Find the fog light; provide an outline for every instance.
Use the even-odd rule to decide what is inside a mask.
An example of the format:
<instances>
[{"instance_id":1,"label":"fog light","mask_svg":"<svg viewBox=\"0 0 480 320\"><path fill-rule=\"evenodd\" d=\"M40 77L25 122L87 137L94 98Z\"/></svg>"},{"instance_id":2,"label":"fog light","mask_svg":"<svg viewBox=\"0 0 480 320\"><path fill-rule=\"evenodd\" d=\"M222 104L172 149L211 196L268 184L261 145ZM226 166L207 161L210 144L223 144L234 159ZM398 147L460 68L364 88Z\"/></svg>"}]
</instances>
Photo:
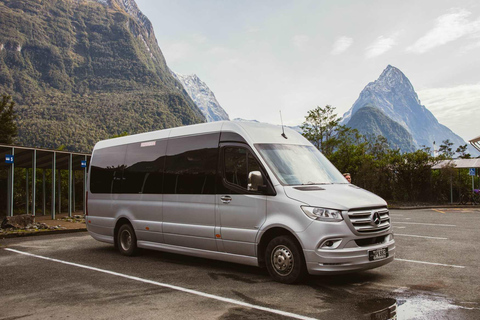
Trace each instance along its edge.
<instances>
[{"instance_id":1,"label":"fog light","mask_svg":"<svg viewBox=\"0 0 480 320\"><path fill-rule=\"evenodd\" d=\"M338 248L342 241L342 239L327 239L329 240L325 240L320 246L320 248L327 249L334 249Z\"/></svg>"}]
</instances>

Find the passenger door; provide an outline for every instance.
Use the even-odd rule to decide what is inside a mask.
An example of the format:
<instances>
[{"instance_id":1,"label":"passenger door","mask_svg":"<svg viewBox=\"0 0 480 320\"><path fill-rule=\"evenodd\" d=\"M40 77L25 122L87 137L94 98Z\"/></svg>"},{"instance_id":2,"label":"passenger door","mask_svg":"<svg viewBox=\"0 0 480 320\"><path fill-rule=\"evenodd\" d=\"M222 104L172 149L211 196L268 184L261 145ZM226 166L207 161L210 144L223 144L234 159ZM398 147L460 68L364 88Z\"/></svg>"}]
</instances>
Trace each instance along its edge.
<instances>
[{"instance_id":1,"label":"passenger door","mask_svg":"<svg viewBox=\"0 0 480 320\"><path fill-rule=\"evenodd\" d=\"M216 198L217 210L221 241L223 245L223 251L230 253L251 256L256 256L256 237L260 228L263 224L266 218L266 197L265 192L255 191L248 190L248 173L254 171L261 171L266 185L266 178L262 169L259 163L251 151L247 146L240 144L229 144L222 145L220 151L219 180Z\"/></svg>"},{"instance_id":2,"label":"passenger door","mask_svg":"<svg viewBox=\"0 0 480 320\"><path fill-rule=\"evenodd\" d=\"M218 149L219 133L196 136L173 138L169 139L167 147L167 155L164 174L163 197L163 225L164 239L166 243L179 246L215 251L217 251L217 245L215 239L215 181L218 158Z\"/></svg>"}]
</instances>

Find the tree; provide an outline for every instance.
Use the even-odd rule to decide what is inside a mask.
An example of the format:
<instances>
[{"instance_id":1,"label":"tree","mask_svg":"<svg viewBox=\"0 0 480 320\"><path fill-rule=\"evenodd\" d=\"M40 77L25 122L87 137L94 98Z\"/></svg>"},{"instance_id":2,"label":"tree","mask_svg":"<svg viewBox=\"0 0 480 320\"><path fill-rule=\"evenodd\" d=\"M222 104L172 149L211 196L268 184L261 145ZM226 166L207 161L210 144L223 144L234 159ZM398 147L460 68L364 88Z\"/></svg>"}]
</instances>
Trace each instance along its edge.
<instances>
[{"instance_id":1,"label":"tree","mask_svg":"<svg viewBox=\"0 0 480 320\"><path fill-rule=\"evenodd\" d=\"M447 139L443 141L439 148L439 151L441 154L443 156L447 159L452 159L454 154L454 153L452 149L453 143L448 139Z\"/></svg>"},{"instance_id":2,"label":"tree","mask_svg":"<svg viewBox=\"0 0 480 320\"><path fill-rule=\"evenodd\" d=\"M335 107L328 105L323 108L319 107L309 111L305 118L305 122L300 126L303 131L303 135L310 141L327 157L333 153L335 147L338 143L337 133L338 133L340 118L334 113Z\"/></svg>"},{"instance_id":3,"label":"tree","mask_svg":"<svg viewBox=\"0 0 480 320\"><path fill-rule=\"evenodd\" d=\"M0 103L0 143L5 144L13 144L16 137L18 133L17 126L15 122L16 116L14 110L15 103L9 95L3 94L2 99Z\"/></svg>"},{"instance_id":4,"label":"tree","mask_svg":"<svg viewBox=\"0 0 480 320\"><path fill-rule=\"evenodd\" d=\"M455 150L457 151L455 152L459 154L459 158L466 159L470 159L471 157L472 156L468 153L467 152L467 144L463 145L461 145Z\"/></svg>"},{"instance_id":5,"label":"tree","mask_svg":"<svg viewBox=\"0 0 480 320\"><path fill-rule=\"evenodd\" d=\"M126 131L122 132L123 133L113 135L111 138L115 138L127 136L130 134Z\"/></svg>"}]
</instances>

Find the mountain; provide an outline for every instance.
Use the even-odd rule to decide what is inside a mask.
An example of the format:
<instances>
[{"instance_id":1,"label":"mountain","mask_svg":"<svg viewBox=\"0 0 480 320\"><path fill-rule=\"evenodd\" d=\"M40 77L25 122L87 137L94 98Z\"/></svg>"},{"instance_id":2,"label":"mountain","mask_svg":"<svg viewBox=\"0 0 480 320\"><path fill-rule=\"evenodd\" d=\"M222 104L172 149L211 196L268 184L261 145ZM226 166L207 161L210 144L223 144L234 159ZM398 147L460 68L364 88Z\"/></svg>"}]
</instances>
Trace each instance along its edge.
<instances>
[{"instance_id":1,"label":"mountain","mask_svg":"<svg viewBox=\"0 0 480 320\"><path fill-rule=\"evenodd\" d=\"M220 121L225 120L230 120L228 115L225 111L220 105L216 99L214 94L209 88L198 76L194 74L190 75L182 75L171 71L173 76L182 84L184 88L200 110L201 110L208 122Z\"/></svg>"},{"instance_id":2,"label":"mountain","mask_svg":"<svg viewBox=\"0 0 480 320\"><path fill-rule=\"evenodd\" d=\"M356 112L350 119L348 123L349 127L356 129L363 134L383 135L387 140L390 147L394 149L400 148L401 152L412 152L416 150L412 135L401 125L397 122L394 121L383 113L380 109L367 105Z\"/></svg>"},{"instance_id":3,"label":"mountain","mask_svg":"<svg viewBox=\"0 0 480 320\"><path fill-rule=\"evenodd\" d=\"M56 148L64 144L67 150L78 151L90 151L95 142L126 131L130 134L196 123L205 122L205 117L180 84L171 74L155 37L151 23L140 11L133 0L49 0L42 1L22 0L0 0L0 93L11 94L17 104L16 108L19 131L18 144L37 147Z\"/></svg>"},{"instance_id":4,"label":"mountain","mask_svg":"<svg viewBox=\"0 0 480 320\"><path fill-rule=\"evenodd\" d=\"M350 122L358 111L366 106L372 106L382 111L385 115L405 128L411 135L416 148L421 148L424 146L432 148L434 140L439 146L443 140L449 139L454 144L454 148L467 143L445 126L439 123L435 117L426 107L422 105L412 85L406 76L398 69L389 64L377 80L368 84L362 91L350 110L345 113L343 117L342 123L350 126ZM387 137L389 133L386 131L387 127L379 128L382 134ZM408 135L401 140L409 140Z\"/></svg>"}]
</instances>

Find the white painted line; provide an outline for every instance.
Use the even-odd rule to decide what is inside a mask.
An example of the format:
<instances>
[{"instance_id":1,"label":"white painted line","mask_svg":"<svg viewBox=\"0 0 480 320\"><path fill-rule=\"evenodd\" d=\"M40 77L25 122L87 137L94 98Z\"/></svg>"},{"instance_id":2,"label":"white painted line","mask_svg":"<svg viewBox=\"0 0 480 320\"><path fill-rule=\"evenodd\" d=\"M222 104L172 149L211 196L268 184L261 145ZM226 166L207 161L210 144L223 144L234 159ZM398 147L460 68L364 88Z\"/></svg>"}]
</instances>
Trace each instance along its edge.
<instances>
[{"instance_id":1,"label":"white painted line","mask_svg":"<svg viewBox=\"0 0 480 320\"><path fill-rule=\"evenodd\" d=\"M411 260L395 258L396 261L400 261L416 263L432 265L443 266L448 267L461 268L465 268L465 266L452 265L437 263L421 261Z\"/></svg>"},{"instance_id":2,"label":"white painted line","mask_svg":"<svg viewBox=\"0 0 480 320\"><path fill-rule=\"evenodd\" d=\"M407 227L397 226L393 226L393 228L401 229L405 229Z\"/></svg>"},{"instance_id":3,"label":"white painted line","mask_svg":"<svg viewBox=\"0 0 480 320\"><path fill-rule=\"evenodd\" d=\"M404 224L421 225L437 226L452 227L456 227L456 225L442 224L438 224L424 223L406 222L401 222L395 221L394 224Z\"/></svg>"},{"instance_id":4,"label":"white painted line","mask_svg":"<svg viewBox=\"0 0 480 320\"><path fill-rule=\"evenodd\" d=\"M403 216L403 214L394 214L390 213L390 216Z\"/></svg>"},{"instance_id":5,"label":"white painted line","mask_svg":"<svg viewBox=\"0 0 480 320\"><path fill-rule=\"evenodd\" d=\"M163 287L200 296L249 308L251 308L292 318L306 320L313 320L316 318L313 318L297 314L252 304L236 300L202 292L182 287L159 282L119 273L103 269L56 259L33 254L9 248L5 248L5 250L16 253L28 256L64 264L77 267L108 274L128 279Z\"/></svg>"},{"instance_id":6,"label":"white painted line","mask_svg":"<svg viewBox=\"0 0 480 320\"><path fill-rule=\"evenodd\" d=\"M439 237L423 236L417 235L401 234L395 233L394 236L398 236L413 237L422 238L431 239L444 240L448 240L448 238Z\"/></svg>"}]
</instances>

